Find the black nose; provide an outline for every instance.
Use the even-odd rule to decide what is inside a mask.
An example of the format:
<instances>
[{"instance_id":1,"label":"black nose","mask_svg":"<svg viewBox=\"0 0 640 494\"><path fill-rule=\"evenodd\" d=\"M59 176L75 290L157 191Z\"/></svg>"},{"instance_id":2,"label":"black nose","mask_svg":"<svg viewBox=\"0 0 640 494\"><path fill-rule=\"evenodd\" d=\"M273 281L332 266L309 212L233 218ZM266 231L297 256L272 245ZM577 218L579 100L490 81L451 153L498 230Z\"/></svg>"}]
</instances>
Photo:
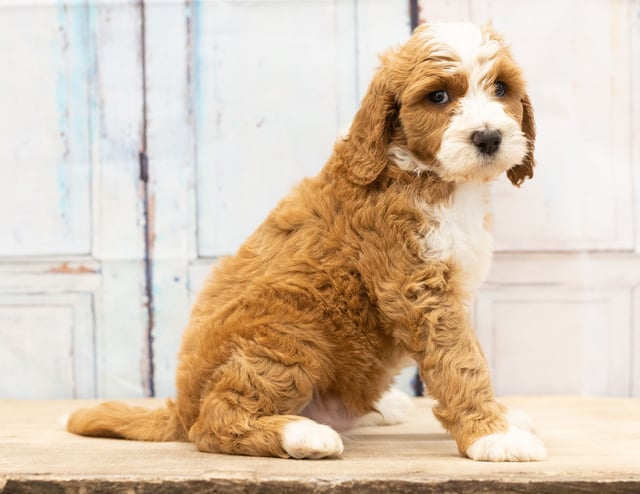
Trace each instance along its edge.
<instances>
[{"instance_id":1,"label":"black nose","mask_svg":"<svg viewBox=\"0 0 640 494\"><path fill-rule=\"evenodd\" d=\"M472 134L471 139L474 145L484 154L491 155L497 151L501 142L501 133L496 130L485 129L483 130L477 131Z\"/></svg>"}]
</instances>

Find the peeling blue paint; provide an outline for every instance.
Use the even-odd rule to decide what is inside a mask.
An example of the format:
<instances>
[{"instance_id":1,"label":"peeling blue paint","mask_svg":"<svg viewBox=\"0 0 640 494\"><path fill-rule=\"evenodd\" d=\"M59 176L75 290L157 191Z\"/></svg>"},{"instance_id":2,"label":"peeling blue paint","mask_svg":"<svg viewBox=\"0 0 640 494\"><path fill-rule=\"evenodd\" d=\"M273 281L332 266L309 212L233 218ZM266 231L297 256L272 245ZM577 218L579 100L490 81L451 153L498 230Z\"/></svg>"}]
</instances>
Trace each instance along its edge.
<instances>
[{"instance_id":1,"label":"peeling blue paint","mask_svg":"<svg viewBox=\"0 0 640 494\"><path fill-rule=\"evenodd\" d=\"M224 18L230 19L229 11L233 6L218 2L207 2L203 0L193 0L190 17L193 69L192 103L193 113L196 178L199 174L200 164L209 169L212 176L212 184L216 191L213 195L203 196L196 187L196 200L198 209L205 209L212 212L211 224L220 225L227 214L226 205L220 193L222 180L220 176L222 165L217 151L219 138L223 122L223 110L222 79L223 69L221 59L220 46L224 41L227 34L224 30ZM212 208L205 207L204 201L216 201L216 207ZM215 239L214 243L220 245Z\"/></svg>"},{"instance_id":2,"label":"peeling blue paint","mask_svg":"<svg viewBox=\"0 0 640 494\"><path fill-rule=\"evenodd\" d=\"M205 163L206 155L206 150L202 144L207 121L206 114L207 89L205 83L206 75L204 71L206 60L206 48L203 40L205 35L203 25L206 5L202 1L194 0L189 3L186 21L190 29L189 35L191 71L190 69L191 95L190 105L193 130L194 154L194 166L196 179L198 175L198 171L201 164ZM195 187L195 192L197 208L200 209L200 201L205 200Z\"/></svg>"},{"instance_id":3,"label":"peeling blue paint","mask_svg":"<svg viewBox=\"0 0 640 494\"><path fill-rule=\"evenodd\" d=\"M62 153L56 165L56 177L58 196L58 212L61 222L61 232L66 239L74 239L78 235L89 235L88 230L77 231L78 226L87 224L90 213L87 209L88 204L78 204L71 192L73 188L81 186L90 190L90 117L91 111L89 88L92 83L91 76L92 57L91 42L93 35L89 12L95 8L86 4L70 3L60 0L56 0L56 20L60 38L54 49L53 61L57 71L56 78L55 99L59 137L62 143ZM86 251L90 251L90 240L76 239L83 243L87 242ZM78 183L78 179L87 181L83 184Z\"/></svg>"}]
</instances>

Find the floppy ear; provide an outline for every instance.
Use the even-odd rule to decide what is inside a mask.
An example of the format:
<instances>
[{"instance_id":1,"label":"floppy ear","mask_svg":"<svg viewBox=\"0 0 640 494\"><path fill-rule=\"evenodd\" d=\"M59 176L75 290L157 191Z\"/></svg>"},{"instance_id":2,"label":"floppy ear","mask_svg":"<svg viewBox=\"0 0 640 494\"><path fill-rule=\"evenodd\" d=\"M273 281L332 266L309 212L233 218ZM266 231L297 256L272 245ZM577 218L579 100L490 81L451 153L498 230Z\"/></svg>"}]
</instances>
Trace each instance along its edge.
<instances>
[{"instance_id":1,"label":"floppy ear","mask_svg":"<svg viewBox=\"0 0 640 494\"><path fill-rule=\"evenodd\" d=\"M375 75L362 101L361 106L354 118L347 136L343 139L338 148L338 154L342 161L342 165L350 181L359 185L366 185L374 181L384 169L388 163L387 150L390 142L392 130L397 116L398 110L396 101L387 72L383 66Z\"/></svg>"},{"instance_id":2,"label":"floppy ear","mask_svg":"<svg viewBox=\"0 0 640 494\"><path fill-rule=\"evenodd\" d=\"M533 110L529 97L527 95L521 100L523 108L523 114L521 126L527 141L528 150L521 164L516 165L507 171L507 176L513 184L518 187L523 183L526 178L532 178L535 164L534 156L535 138L536 134Z\"/></svg>"}]
</instances>

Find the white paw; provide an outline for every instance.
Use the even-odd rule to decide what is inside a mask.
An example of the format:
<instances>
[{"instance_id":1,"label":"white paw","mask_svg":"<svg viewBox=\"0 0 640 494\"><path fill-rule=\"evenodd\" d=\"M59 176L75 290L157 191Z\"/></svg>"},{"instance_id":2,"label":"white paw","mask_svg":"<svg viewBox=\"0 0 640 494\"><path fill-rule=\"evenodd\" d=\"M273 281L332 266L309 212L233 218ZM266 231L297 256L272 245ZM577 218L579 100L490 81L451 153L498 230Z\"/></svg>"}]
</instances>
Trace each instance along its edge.
<instances>
[{"instance_id":1,"label":"white paw","mask_svg":"<svg viewBox=\"0 0 640 494\"><path fill-rule=\"evenodd\" d=\"M58 416L57 422L59 426L65 430L67 429L67 425L70 417L71 416L71 412L65 412L65 413Z\"/></svg>"},{"instance_id":2,"label":"white paw","mask_svg":"<svg viewBox=\"0 0 640 494\"><path fill-rule=\"evenodd\" d=\"M518 410L508 410L505 415L505 418L509 424L518 428L526 431L533 432L533 422L529 415L522 411Z\"/></svg>"},{"instance_id":3,"label":"white paw","mask_svg":"<svg viewBox=\"0 0 640 494\"><path fill-rule=\"evenodd\" d=\"M408 412L415 408L415 404L407 394L395 388L391 388L388 392L385 393L375 406L377 411L369 413L357 419L354 425L356 427L362 427L382 425L394 425L406 422Z\"/></svg>"},{"instance_id":4,"label":"white paw","mask_svg":"<svg viewBox=\"0 0 640 494\"><path fill-rule=\"evenodd\" d=\"M538 461L546 459L547 455L545 446L541 439L527 431L511 426L507 432L491 434L483 437L477 440L468 448L466 453L469 458L478 461L493 461L497 462L508 461Z\"/></svg>"},{"instance_id":5,"label":"white paw","mask_svg":"<svg viewBox=\"0 0 640 494\"><path fill-rule=\"evenodd\" d=\"M416 407L412 399L404 392L396 388L392 388L386 393L385 393L376 405L376 408L383 418L383 423L386 425L391 425L406 422L408 413Z\"/></svg>"},{"instance_id":6,"label":"white paw","mask_svg":"<svg viewBox=\"0 0 640 494\"><path fill-rule=\"evenodd\" d=\"M338 457L343 451L343 444L339 434L331 428L306 419L301 419L285 425L282 432L282 448L293 458L301 459L303 458L314 459Z\"/></svg>"}]
</instances>

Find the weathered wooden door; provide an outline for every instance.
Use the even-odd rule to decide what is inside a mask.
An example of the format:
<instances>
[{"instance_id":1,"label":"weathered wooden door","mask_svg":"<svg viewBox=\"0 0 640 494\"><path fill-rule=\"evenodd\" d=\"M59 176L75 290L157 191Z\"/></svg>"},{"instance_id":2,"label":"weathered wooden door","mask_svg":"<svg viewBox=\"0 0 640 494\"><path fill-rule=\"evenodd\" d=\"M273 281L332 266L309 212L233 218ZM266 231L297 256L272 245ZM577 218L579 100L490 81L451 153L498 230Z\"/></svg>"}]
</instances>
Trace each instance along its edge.
<instances>
[{"instance_id":1,"label":"weathered wooden door","mask_svg":"<svg viewBox=\"0 0 640 494\"><path fill-rule=\"evenodd\" d=\"M0 81L0 124L4 143L0 148L0 230L0 397L43 398L133 396L172 393L177 350L193 294L217 257L230 254L295 182L321 168L338 133L348 125L381 50L406 38L409 32L408 2L326 0L310 2L176 1L159 2L119 1L0 3L0 46L6 75Z\"/></svg>"},{"instance_id":2,"label":"weathered wooden door","mask_svg":"<svg viewBox=\"0 0 640 494\"><path fill-rule=\"evenodd\" d=\"M0 397L140 396L172 394L177 350L192 298L217 257L230 254L296 181L321 169L336 136L347 127L375 67L377 54L409 36L409 2L382 0L247 1L233 0L140 2L103 0L98 2L0 2L0 244ZM495 188L495 229L498 251L490 278L478 297L474 311L475 325L490 362L498 394L555 393L605 395L640 395L640 232L639 185L640 3L636 0L421 1L423 19L492 21L498 30L505 32L529 80L539 128L537 176L517 191L505 181Z\"/></svg>"},{"instance_id":3,"label":"weathered wooden door","mask_svg":"<svg viewBox=\"0 0 640 494\"><path fill-rule=\"evenodd\" d=\"M148 352L148 312L145 304L144 189L139 179L139 153L143 137L143 98L140 7L134 2L72 2L4 2L0 3L0 302L0 398L58 398L104 396L138 396L149 392L151 380Z\"/></svg>"}]
</instances>

